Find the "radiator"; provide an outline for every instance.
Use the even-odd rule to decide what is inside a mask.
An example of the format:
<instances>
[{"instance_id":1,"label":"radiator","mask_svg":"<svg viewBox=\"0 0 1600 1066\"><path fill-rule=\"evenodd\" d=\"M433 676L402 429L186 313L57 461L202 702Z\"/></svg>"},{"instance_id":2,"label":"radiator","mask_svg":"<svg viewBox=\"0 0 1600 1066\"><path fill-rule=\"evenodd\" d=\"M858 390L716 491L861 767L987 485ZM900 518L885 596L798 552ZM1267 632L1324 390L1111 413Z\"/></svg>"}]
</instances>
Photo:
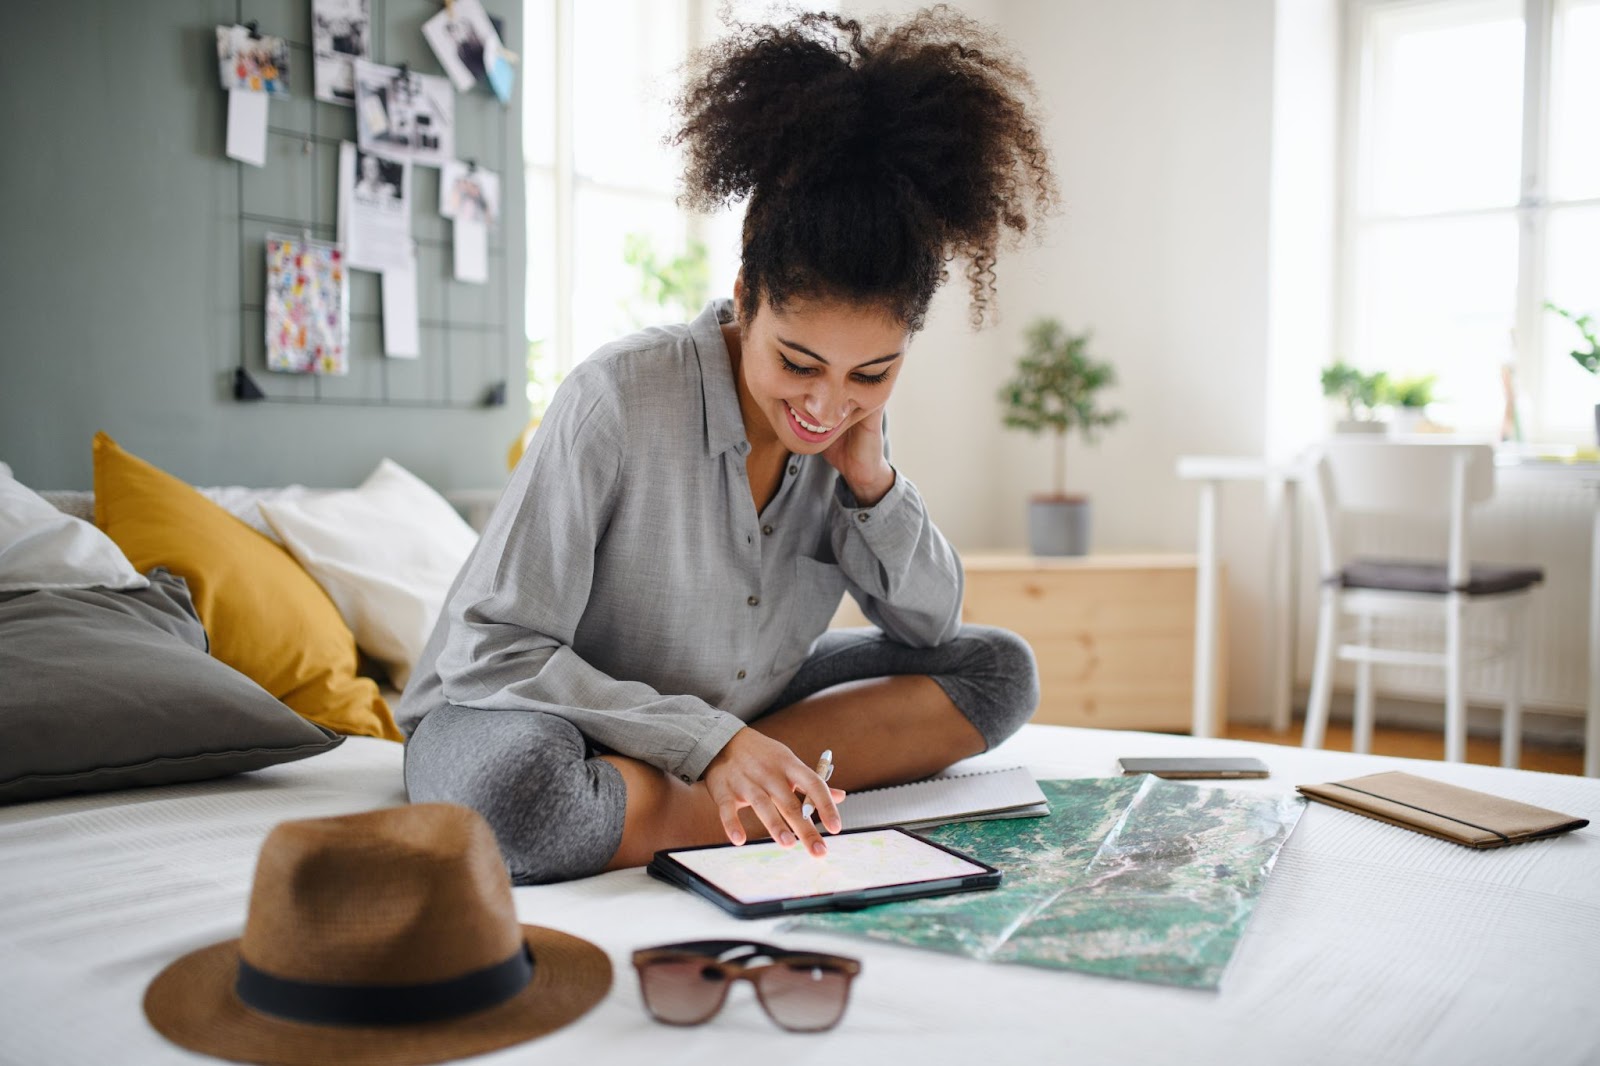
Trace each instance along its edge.
<instances>
[{"instance_id":1,"label":"radiator","mask_svg":"<svg viewBox=\"0 0 1600 1066\"><path fill-rule=\"evenodd\" d=\"M1470 555L1478 562L1542 565L1546 581L1533 590L1524 616L1522 688L1525 708L1580 714L1586 710L1588 675L1588 619L1595 490L1578 481L1504 467L1497 473L1496 496L1473 510ZM1443 559L1445 524L1401 518L1358 516L1344 527L1352 553L1372 557ZM1312 511L1307 500L1302 502L1295 673L1302 686L1310 683L1315 651L1318 584ZM1443 671L1427 667L1374 667L1374 684L1379 695L1444 702ZM1409 649L1443 650L1443 626L1421 622L1379 621L1378 640ZM1471 703L1498 704L1504 691L1504 661L1468 666L1465 677L1467 697ZM1495 613L1476 619L1469 609L1468 646L1500 642ZM1335 687L1349 689L1353 681L1353 664L1341 663Z\"/></svg>"}]
</instances>

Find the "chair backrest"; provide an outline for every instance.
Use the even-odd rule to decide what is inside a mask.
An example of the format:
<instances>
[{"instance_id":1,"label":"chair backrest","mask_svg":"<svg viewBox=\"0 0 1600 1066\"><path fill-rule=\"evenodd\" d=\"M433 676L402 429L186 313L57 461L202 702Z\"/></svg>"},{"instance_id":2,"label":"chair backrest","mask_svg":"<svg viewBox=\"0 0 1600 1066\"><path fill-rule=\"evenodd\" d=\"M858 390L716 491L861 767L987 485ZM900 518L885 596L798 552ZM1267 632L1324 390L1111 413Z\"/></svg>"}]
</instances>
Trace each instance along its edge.
<instances>
[{"instance_id":1,"label":"chair backrest","mask_svg":"<svg viewBox=\"0 0 1600 1066\"><path fill-rule=\"evenodd\" d=\"M1319 550L1324 578L1335 574L1342 564L1339 515L1352 513L1433 516L1449 523L1449 570L1452 584L1464 584L1469 567L1467 528L1470 506L1490 498L1494 492L1494 449L1488 444L1371 441L1353 438L1328 441L1321 449L1314 468L1313 495L1318 510Z\"/></svg>"}]
</instances>

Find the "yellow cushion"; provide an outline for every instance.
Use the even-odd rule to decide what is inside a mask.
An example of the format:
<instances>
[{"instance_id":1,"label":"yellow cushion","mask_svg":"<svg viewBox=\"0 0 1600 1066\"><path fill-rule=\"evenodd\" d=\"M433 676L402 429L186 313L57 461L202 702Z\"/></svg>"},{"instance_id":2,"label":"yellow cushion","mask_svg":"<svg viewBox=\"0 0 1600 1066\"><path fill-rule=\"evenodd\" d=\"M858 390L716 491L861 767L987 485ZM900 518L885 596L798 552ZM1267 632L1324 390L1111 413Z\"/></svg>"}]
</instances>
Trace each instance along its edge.
<instances>
[{"instance_id":1,"label":"yellow cushion","mask_svg":"<svg viewBox=\"0 0 1600 1066\"><path fill-rule=\"evenodd\" d=\"M186 580L196 609L210 639L211 655L247 676L304 717L337 732L402 740L390 711L372 679L357 676L357 651L354 636L325 592L287 552L187 484L127 452L101 432L93 439L95 519L141 573L160 565Z\"/></svg>"}]
</instances>

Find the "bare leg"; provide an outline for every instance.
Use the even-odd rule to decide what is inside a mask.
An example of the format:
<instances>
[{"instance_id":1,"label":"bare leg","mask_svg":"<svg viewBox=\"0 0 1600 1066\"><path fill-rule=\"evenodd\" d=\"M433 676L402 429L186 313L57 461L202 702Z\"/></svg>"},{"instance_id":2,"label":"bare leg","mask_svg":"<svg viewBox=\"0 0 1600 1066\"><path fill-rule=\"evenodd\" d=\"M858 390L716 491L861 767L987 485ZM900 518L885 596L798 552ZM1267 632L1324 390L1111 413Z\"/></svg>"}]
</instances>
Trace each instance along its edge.
<instances>
[{"instance_id":1,"label":"bare leg","mask_svg":"<svg viewBox=\"0 0 1600 1066\"><path fill-rule=\"evenodd\" d=\"M937 683L925 676L904 675L864 680L830 688L756 721L751 727L788 745L802 761L813 765L823 749L832 749L837 770L831 784L849 791L918 779L985 749L984 740ZM714 803L703 783L686 784L652 766L624 756L602 756L618 768L628 791L622 842L606 869L645 865L658 849L726 842ZM752 840L766 837L766 831L748 810L741 813Z\"/></svg>"}]
</instances>

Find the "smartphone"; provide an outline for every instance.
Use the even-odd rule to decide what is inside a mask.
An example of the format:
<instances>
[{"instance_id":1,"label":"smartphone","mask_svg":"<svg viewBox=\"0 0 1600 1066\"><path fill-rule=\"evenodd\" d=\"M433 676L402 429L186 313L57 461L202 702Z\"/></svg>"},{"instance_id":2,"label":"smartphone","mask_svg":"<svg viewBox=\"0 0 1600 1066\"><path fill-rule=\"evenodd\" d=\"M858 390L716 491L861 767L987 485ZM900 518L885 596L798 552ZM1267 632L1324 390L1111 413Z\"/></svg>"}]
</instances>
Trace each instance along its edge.
<instances>
[{"instance_id":1,"label":"smartphone","mask_svg":"<svg viewBox=\"0 0 1600 1066\"><path fill-rule=\"evenodd\" d=\"M1270 775L1267 767L1260 759L1236 757L1160 757L1134 758L1125 757L1118 760L1124 775L1149 774L1168 779L1222 779L1265 778Z\"/></svg>"}]
</instances>

